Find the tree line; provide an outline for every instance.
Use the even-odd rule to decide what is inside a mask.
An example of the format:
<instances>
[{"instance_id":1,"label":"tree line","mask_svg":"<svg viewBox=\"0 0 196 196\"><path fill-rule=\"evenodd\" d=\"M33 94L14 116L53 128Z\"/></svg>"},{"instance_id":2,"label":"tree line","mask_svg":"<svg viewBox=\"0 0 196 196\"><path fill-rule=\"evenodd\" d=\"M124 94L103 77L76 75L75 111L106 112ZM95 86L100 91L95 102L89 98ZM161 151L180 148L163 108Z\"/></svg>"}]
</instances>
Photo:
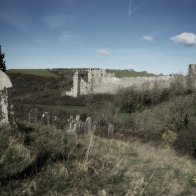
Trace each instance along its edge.
<instances>
[{"instance_id":1,"label":"tree line","mask_svg":"<svg viewBox=\"0 0 196 196\"><path fill-rule=\"evenodd\" d=\"M3 59L5 59L5 55L6 54L2 53L1 48L1 44L0 47L0 71L1 69L4 73L6 70L6 61Z\"/></svg>"}]
</instances>

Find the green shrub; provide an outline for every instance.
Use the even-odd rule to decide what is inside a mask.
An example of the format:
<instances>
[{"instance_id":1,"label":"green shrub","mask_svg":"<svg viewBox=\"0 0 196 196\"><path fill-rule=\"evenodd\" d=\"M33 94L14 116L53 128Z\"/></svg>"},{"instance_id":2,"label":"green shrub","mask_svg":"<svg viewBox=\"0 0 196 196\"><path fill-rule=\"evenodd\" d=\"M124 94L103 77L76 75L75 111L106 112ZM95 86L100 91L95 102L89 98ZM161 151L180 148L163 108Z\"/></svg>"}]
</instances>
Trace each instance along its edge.
<instances>
[{"instance_id":1,"label":"green shrub","mask_svg":"<svg viewBox=\"0 0 196 196\"><path fill-rule=\"evenodd\" d=\"M169 130L165 131L162 135L162 138L165 144L166 143L168 145L173 145L173 143L177 140L178 136L179 135L175 132L171 130Z\"/></svg>"},{"instance_id":2,"label":"green shrub","mask_svg":"<svg viewBox=\"0 0 196 196\"><path fill-rule=\"evenodd\" d=\"M106 102L106 101L101 104L102 105L97 105L97 107L93 110L95 121L101 126L107 126L109 122L110 123L113 123L117 125L118 125L119 118L118 114L119 110L118 107L117 107L111 102Z\"/></svg>"},{"instance_id":3,"label":"green shrub","mask_svg":"<svg viewBox=\"0 0 196 196\"><path fill-rule=\"evenodd\" d=\"M1 175L0 177L4 177L11 176L20 172L32 162L32 158L30 152L30 150L20 143L19 143L12 141L12 142L5 152L5 154L1 157L0 162L1 171Z\"/></svg>"},{"instance_id":4,"label":"green shrub","mask_svg":"<svg viewBox=\"0 0 196 196\"><path fill-rule=\"evenodd\" d=\"M167 114L171 117L169 118L167 123L169 127L168 128L173 130L182 131L185 129L186 129L193 124L194 124L194 122L196 114L196 95L192 94L194 95L182 96L174 100L170 106L169 110L169 114Z\"/></svg>"},{"instance_id":5,"label":"green shrub","mask_svg":"<svg viewBox=\"0 0 196 196\"><path fill-rule=\"evenodd\" d=\"M175 78L175 79L171 84L170 88L159 89L156 85L153 89L149 90L145 90L144 88L140 90L137 90L132 87L131 87L124 89L119 90L116 96L115 102L120 108L121 112L125 112L130 113L137 111L141 111L145 109L150 107L155 106L163 102L168 101L174 98L180 96L185 95L188 93L183 82L184 80L181 75Z\"/></svg>"}]
</instances>

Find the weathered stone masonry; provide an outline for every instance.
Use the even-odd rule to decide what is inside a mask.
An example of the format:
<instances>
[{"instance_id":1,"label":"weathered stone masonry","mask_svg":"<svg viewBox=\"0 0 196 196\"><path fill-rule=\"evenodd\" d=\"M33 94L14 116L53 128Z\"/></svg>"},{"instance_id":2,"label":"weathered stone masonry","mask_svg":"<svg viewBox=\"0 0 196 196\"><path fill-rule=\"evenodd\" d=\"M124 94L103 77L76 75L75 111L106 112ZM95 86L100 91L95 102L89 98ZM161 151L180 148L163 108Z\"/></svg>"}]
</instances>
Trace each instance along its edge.
<instances>
[{"instance_id":1,"label":"weathered stone masonry","mask_svg":"<svg viewBox=\"0 0 196 196\"><path fill-rule=\"evenodd\" d=\"M8 118L8 88L11 88L12 86L12 84L9 78L5 73L0 70L0 126L5 125L9 123Z\"/></svg>"},{"instance_id":2,"label":"weathered stone masonry","mask_svg":"<svg viewBox=\"0 0 196 196\"><path fill-rule=\"evenodd\" d=\"M189 66L188 81L188 85L190 88L191 89L196 89L196 64L190 64Z\"/></svg>"},{"instance_id":3,"label":"weathered stone masonry","mask_svg":"<svg viewBox=\"0 0 196 196\"><path fill-rule=\"evenodd\" d=\"M141 77L130 77L118 78L113 74L108 74L105 70L97 69L88 69L87 72L88 79L85 81L78 70L75 73L73 77L73 88L65 93L70 96L77 97L80 95L105 93L114 94L120 89L131 87L138 90L144 90L156 88L161 89L165 88L169 88L173 82L175 82L177 78L177 76L163 76ZM196 89L196 66L195 64L191 64L190 66L189 64L189 72L188 76L182 77L180 81L185 87L188 87L192 89Z\"/></svg>"}]
</instances>

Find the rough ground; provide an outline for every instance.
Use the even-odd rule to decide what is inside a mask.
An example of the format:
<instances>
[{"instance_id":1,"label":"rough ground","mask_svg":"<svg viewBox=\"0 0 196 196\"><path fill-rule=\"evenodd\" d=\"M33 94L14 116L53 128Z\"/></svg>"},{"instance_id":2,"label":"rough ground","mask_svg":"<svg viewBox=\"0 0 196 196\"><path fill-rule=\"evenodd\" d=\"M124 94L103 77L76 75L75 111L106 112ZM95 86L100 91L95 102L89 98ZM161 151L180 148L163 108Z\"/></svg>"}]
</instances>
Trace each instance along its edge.
<instances>
[{"instance_id":1,"label":"rough ground","mask_svg":"<svg viewBox=\"0 0 196 196\"><path fill-rule=\"evenodd\" d=\"M193 195L196 191L196 184L195 180L196 174L196 166L195 161L188 157L180 157L176 155L174 151L167 147L161 146L155 146L138 142L125 142L112 139L106 139L91 135L80 135L77 137L71 135L67 135L64 130L57 130L53 128L41 127L33 127L25 125L21 125L19 130L2 130L0 136L0 166L1 170L0 179L1 183L0 188L0 195L103 195Z\"/></svg>"}]
</instances>

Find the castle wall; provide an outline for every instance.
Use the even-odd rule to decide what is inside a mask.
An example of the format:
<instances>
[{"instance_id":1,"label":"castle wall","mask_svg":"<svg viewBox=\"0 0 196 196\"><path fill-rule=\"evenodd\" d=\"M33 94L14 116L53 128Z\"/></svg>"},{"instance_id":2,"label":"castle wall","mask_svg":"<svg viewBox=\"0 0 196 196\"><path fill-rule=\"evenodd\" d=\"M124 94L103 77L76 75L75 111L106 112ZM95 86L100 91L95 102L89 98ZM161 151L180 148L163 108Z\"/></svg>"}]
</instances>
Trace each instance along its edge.
<instances>
[{"instance_id":1,"label":"castle wall","mask_svg":"<svg viewBox=\"0 0 196 196\"><path fill-rule=\"evenodd\" d=\"M66 95L74 97L78 97L80 94L81 83L81 79L79 75L79 73L80 72L76 71L73 76L73 86L70 91L66 91Z\"/></svg>"},{"instance_id":2,"label":"castle wall","mask_svg":"<svg viewBox=\"0 0 196 196\"><path fill-rule=\"evenodd\" d=\"M189 67L188 81L188 85L190 88L191 89L195 90L196 88L196 64L190 64Z\"/></svg>"},{"instance_id":3,"label":"castle wall","mask_svg":"<svg viewBox=\"0 0 196 196\"><path fill-rule=\"evenodd\" d=\"M168 88L170 87L175 78L174 76L158 76L154 77L129 77L131 78L125 77L126 78L107 77L103 78L99 83L99 81L92 84L84 83L81 84L81 94L87 94L94 93L92 94L105 93L113 94L117 93L117 91L124 88L131 87L137 90L149 90L155 88L159 89Z\"/></svg>"},{"instance_id":4,"label":"castle wall","mask_svg":"<svg viewBox=\"0 0 196 196\"><path fill-rule=\"evenodd\" d=\"M73 77L73 97L78 97L80 94L80 79L78 71L76 71Z\"/></svg>"},{"instance_id":5,"label":"castle wall","mask_svg":"<svg viewBox=\"0 0 196 196\"><path fill-rule=\"evenodd\" d=\"M175 83L181 85L181 87L186 88L192 86L196 89L196 65L190 65L189 68L189 73L188 77L180 76L162 76L140 77L130 77L118 78L113 74L106 73L106 71L100 69L88 70L88 79L86 83L82 78L81 79L78 72L75 73L73 79L73 87L70 91L66 92L66 94L71 96L76 97L79 95L92 94L113 94L117 93L118 90L130 87L136 90L145 90L170 88L171 85Z\"/></svg>"}]
</instances>

